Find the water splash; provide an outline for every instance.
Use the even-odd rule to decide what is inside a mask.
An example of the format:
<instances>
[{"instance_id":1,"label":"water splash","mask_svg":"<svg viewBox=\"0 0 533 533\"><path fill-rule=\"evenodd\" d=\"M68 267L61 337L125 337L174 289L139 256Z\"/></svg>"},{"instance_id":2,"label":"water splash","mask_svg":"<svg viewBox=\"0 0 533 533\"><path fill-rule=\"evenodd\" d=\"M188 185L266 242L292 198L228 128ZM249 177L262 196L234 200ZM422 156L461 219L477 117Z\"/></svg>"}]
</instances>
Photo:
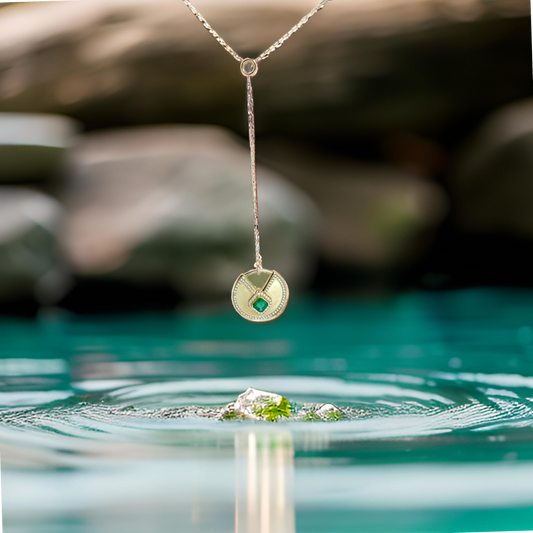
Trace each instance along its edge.
<instances>
[{"instance_id":1,"label":"water splash","mask_svg":"<svg viewBox=\"0 0 533 533\"><path fill-rule=\"evenodd\" d=\"M519 390L513 391L506 379L503 387L498 387L494 377L490 377L490 385L482 381L484 375L477 375L477 381L450 380L450 375L411 379L383 374L358 381L351 381L329 378L276 377L250 378L259 390L279 390L291 405L290 416L279 418L279 422L290 427L293 432L305 431L315 423L329 420L337 422L327 427L328 432L348 434L355 440L388 439L405 437L416 438L452 433L494 432L507 429L533 427L533 402ZM106 392L77 395L33 408L18 408L6 409L0 413L0 428L23 428L27 431L52 433L95 439L100 434L117 434L120 427L140 431L157 429L176 430L183 429L233 431L254 422L247 419L268 417L254 415L258 406L263 405L266 393L246 399L246 393L235 400L247 379L242 378L154 383L129 386ZM238 424L223 422L229 412L234 412L238 405ZM278 403L283 396L273 395Z\"/></svg>"}]
</instances>

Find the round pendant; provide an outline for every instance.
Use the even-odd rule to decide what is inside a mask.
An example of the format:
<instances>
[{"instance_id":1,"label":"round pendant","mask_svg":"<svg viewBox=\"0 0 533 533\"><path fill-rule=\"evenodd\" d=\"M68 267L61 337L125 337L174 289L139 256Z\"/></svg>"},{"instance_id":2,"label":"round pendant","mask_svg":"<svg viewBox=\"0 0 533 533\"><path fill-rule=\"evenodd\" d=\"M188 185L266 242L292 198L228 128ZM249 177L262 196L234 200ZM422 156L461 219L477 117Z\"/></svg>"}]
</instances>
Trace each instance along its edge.
<instances>
[{"instance_id":1,"label":"round pendant","mask_svg":"<svg viewBox=\"0 0 533 533\"><path fill-rule=\"evenodd\" d=\"M232 302L235 309L244 319L254 322L265 322L273 320L277 318L284 312L288 302L289 296L289 289L287 284L280 274L273 270L258 270L254 269L240 275L237 279L233 287L232 294Z\"/></svg>"}]
</instances>

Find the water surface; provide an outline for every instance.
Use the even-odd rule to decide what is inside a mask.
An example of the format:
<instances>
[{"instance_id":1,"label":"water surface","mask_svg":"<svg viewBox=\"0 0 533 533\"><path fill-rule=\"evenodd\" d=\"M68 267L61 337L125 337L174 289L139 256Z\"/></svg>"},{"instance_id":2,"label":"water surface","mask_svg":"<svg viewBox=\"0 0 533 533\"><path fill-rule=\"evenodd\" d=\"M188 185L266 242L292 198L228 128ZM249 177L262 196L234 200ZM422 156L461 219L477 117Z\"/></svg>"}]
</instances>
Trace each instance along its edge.
<instances>
[{"instance_id":1,"label":"water surface","mask_svg":"<svg viewBox=\"0 0 533 533\"><path fill-rule=\"evenodd\" d=\"M294 302L282 319L270 324L248 324L233 313L145 315L85 318L46 313L37 321L3 320L0 324L0 405L0 446L3 464L4 521L7 533L208 532L286 533L503 531L532 529L533 519L533 291L473 290L450 293L404 295L377 302L302 300ZM344 409L348 418L337 422L221 422L216 413L250 386L282 394L293 404L333 403Z\"/></svg>"}]
</instances>

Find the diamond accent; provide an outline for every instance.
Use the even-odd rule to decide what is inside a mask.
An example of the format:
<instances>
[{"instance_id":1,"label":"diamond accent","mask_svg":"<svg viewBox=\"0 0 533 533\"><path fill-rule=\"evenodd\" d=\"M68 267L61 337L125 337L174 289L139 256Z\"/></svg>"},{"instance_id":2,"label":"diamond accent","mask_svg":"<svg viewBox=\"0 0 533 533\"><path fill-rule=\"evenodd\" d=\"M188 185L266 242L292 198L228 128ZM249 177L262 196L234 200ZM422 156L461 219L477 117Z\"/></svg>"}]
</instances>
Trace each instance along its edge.
<instances>
[{"instance_id":1,"label":"diamond accent","mask_svg":"<svg viewBox=\"0 0 533 533\"><path fill-rule=\"evenodd\" d=\"M247 58L242 61L241 66L241 72L244 76L248 77L252 77L256 75L258 71L258 66L257 62L253 59L249 58Z\"/></svg>"}]
</instances>

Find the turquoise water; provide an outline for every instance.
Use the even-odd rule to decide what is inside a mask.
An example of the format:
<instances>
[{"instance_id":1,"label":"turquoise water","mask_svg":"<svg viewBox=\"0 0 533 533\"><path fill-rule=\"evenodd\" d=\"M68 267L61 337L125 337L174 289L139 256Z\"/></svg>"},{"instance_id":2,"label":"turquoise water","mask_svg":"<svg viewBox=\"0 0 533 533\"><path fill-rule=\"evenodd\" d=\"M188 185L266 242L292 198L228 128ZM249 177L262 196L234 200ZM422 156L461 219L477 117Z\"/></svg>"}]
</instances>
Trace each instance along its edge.
<instances>
[{"instance_id":1,"label":"turquoise water","mask_svg":"<svg viewBox=\"0 0 533 533\"><path fill-rule=\"evenodd\" d=\"M533 290L470 290L450 293L410 294L378 301L295 300L283 318L271 324L248 324L229 311L199 314L188 313L80 318L49 312L35 321L3 319L0 323L0 449L2 456L4 523L6 533L238 532L242 533L447 532L532 530L533 524ZM294 404L333 402L351 414L339 422L221 422L212 414L250 387L283 394Z\"/></svg>"}]
</instances>

